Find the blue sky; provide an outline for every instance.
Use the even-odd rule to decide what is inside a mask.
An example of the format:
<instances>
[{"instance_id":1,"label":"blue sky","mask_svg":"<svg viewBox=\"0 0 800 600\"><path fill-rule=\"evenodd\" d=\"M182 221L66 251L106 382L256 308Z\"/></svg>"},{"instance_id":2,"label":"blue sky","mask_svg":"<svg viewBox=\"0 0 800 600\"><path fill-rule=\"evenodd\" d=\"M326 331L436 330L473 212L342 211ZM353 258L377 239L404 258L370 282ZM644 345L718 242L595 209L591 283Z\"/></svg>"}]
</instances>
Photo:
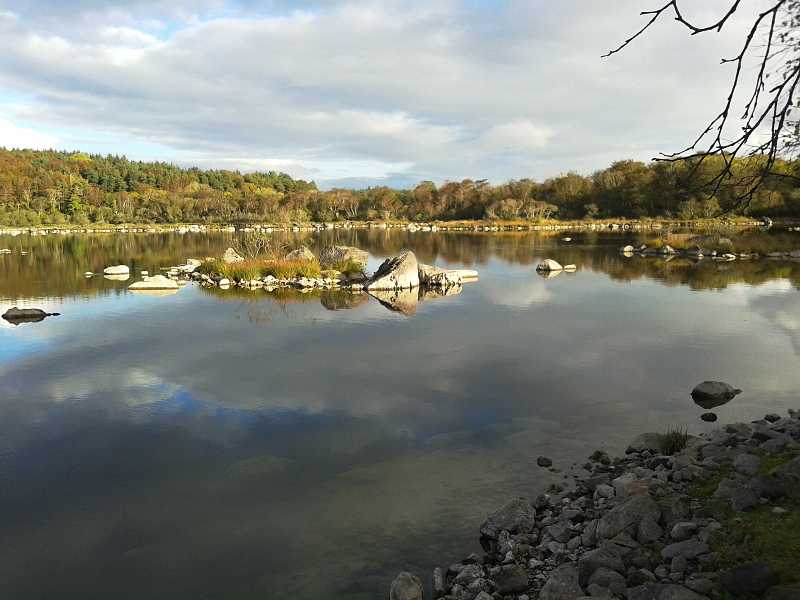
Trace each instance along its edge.
<instances>
[{"instance_id":1,"label":"blue sky","mask_svg":"<svg viewBox=\"0 0 800 600\"><path fill-rule=\"evenodd\" d=\"M276 0L228 2L220 0L0 0L0 146L71 149L207 168L284 171L294 177L317 181L321 188L387 185L407 188L422 180L488 179L493 184L526 177L538 179L573 170L586 175L619 159L649 160L660 153L679 150L688 145L720 108L731 72L719 59L735 54L747 13L720 34L690 37L676 23L666 20L627 50L610 58L600 58L641 26L640 11L658 7L658 2L631 0L381 0ZM690 14L708 22L728 3L718 0L686 0ZM761 0L753 0L746 9L757 10Z\"/></svg>"}]
</instances>

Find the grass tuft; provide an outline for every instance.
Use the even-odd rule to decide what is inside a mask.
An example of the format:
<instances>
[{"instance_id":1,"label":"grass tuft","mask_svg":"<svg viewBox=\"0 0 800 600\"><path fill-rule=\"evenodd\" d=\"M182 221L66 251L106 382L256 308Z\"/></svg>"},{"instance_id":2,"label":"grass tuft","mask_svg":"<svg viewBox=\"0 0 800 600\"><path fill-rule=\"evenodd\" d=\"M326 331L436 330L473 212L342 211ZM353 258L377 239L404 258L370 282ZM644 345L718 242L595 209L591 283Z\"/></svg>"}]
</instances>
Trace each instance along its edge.
<instances>
[{"instance_id":1,"label":"grass tuft","mask_svg":"<svg viewBox=\"0 0 800 600\"><path fill-rule=\"evenodd\" d=\"M687 431L685 431L679 428L669 430L663 434L658 434L658 443L661 453L668 456L675 454L685 448L689 438L690 437Z\"/></svg>"}]
</instances>

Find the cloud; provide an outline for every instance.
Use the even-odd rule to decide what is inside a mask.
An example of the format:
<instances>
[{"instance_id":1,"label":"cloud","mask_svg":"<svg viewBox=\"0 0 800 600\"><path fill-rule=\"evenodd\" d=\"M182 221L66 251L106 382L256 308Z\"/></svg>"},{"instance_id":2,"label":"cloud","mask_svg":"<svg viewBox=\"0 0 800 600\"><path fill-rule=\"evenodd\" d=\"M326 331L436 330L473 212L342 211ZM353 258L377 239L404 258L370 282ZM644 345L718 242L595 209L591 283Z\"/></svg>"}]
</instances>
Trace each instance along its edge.
<instances>
[{"instance_id":1,"label":"cloud","mask_svg":"<svg viewBox=\"0 0 800 600\"><path fill-rule=\"evenodd\" d=\"M15 148L44 149L48 149L55 148L58 143L58 139L50 135L44 134L32 129L20 127L7 120L0 117L0 146L10 149Z\"/></svg>"},{"instance_id":2,"label":"cloud","mask_svg":"<svg viewBox=\"0 0 800 600\"><path fill-rule=\"evenodd\" d=\"M577 1L492 4L449 0L332 1L204 2L139 0L126 2L23 0L0 18L0 85L31 98L7 118L50 124L74 139L108 136L108 152L115 152L114 141L132 140L164 147L192 162L248 165L261 160L283 162L291 175L315 173L321 180L394 181L410 186L420 179L490 178L494 183L570 170L591 171L623 158L649 159L659 151L672 151L686 145L714 114L717 99L723 99L729 71L717 64L735 48L743 19L729 32L709 38L688 36L676 26L662 25L613 58L599 58L642 25L637 10L621 0L610 0L601 7ZM710 13L723 3L713 0L706 9Z\"/></svg>"}]
</instances>

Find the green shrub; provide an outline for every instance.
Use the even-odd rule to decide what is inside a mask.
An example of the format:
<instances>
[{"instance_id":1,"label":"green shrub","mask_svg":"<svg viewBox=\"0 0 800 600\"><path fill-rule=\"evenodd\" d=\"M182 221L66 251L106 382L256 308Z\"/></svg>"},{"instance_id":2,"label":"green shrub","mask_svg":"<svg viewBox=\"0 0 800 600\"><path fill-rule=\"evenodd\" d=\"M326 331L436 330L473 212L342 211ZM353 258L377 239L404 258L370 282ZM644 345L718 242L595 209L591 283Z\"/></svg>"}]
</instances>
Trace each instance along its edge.
<instances>
[{"instance_id":1,"label":"green shrub","mask_svg":"<svg viewBox=\"0 0 800 600\"><path fill-rule=\"evenodd\" d=\"M661 453L668 456L676 453L685 448L689 438L690 437L687 431L683 431L680 427L676 429L671 429L663 434L658 434L658 443Z\"/></svg>"}]
</instances>

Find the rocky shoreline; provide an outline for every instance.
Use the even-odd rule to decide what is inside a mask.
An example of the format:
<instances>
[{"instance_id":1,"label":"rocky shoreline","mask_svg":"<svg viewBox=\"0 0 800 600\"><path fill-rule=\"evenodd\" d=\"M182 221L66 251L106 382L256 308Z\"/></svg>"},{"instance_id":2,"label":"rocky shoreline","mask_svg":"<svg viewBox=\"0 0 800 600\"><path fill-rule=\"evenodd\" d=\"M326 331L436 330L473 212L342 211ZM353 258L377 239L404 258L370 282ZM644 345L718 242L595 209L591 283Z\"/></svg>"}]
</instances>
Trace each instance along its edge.
<instances>
[{"instance_id":1,"label":"rocky shoreline","mask_svg":"<svg viewBox=\"0 0 800 600\"><path fill-rule=\"evenodd\" d=\"M432 575L432 596L446 600L576 600L580 598L614 598L628 600L702 600L718 596L723 589L735 596L762 596L770 600L800 600L800 584L780 585L776 568L766 563L746 563L727 570L718 570L720 556L709 547L713 536L745 512L768 504L777 518L789 514L780 504L800 495L800 411L790 410L787 417L772 414L752 423L735 423L689 438L684 448L670 456L660 454L658 433L643 433L630 444L625 457L610 459L603 451L596 451L585 466L589 475L577 479L575 489L566 492L555 484L531 501L522 498L512 499L485 519L480 528L483 556L474 554L455 564L435 569ZM426 597L419 578L404 571L390 586L390 600L421 600ZM710 513L698 499L686 493L717 479L724 473L712 496L725 502L730 511ZM764 461L774 461L777 455L787 459L780 465L762 473ZM542 456L539 465L548 466L549 460Z\"/></svg>"}]
</instances>

